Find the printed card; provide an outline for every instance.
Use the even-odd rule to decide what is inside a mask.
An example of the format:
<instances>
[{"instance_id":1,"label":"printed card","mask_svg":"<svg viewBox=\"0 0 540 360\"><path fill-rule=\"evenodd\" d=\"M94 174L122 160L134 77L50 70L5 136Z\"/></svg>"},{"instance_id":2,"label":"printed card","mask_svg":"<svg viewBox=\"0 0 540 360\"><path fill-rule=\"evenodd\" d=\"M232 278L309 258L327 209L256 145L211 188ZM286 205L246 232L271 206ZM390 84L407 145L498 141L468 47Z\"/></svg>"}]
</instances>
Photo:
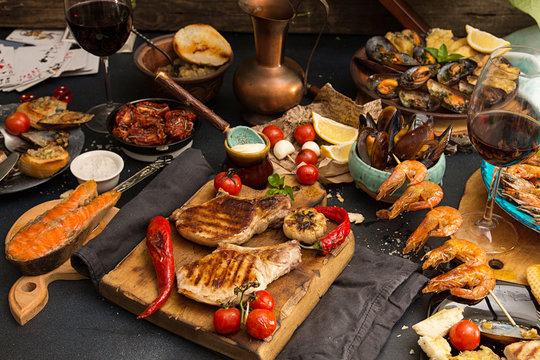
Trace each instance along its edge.
<instances>
[{"instance_id":1,"label":"printed card","mask_svg":"<svg viewBox=\"0 0 540 360\"><path fill-rule=\"evenodd\" d=\"M18 42L26 44L35 45L50 45L56 43L61 42L63 31L59 30L47 30L25 29L16 29L10 34L6 38L6 40Z\"/></svg>"}]
</instances>

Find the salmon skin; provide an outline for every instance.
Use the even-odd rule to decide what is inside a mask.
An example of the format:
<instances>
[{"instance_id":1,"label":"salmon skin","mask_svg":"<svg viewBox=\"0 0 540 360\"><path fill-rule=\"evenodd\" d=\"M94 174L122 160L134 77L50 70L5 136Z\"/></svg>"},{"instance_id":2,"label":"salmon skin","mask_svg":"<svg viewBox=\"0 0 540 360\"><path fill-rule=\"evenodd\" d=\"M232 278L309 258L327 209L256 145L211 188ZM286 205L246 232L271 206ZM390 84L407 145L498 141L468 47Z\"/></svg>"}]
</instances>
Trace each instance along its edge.
<instances>
[{"instance_id":1,"label":"salmon skin","mask_svg":"<svg viewBox=\"0 0 540 360\"><path fill-rule=\"evenodd\" d=\"M16 237L37 238L42 233L54 225L53 223L58 221L71 212L82 206L84 206L91 202L97 195L97 184L93 179L78 186L66 199L28 223L19 230L9 242L13 241Z\"/></svg>"},{"instance_id":2,"label":"salmon skin","mask_svg":"<svg viewBox=\"0 0 540 360\"><path fill-rule=\"evenodd\" d=\"M18 232L6 245L6 258L26 275L40 275L55 269L66 261L76 249L80 247L86 239L107 213L116 203L120 197L121 193L116 191L110 191L96 197L93 201L86 205L79 207L56 220L51 222L48 227L36 236L28 236L28 232Z\"/></svg>"}]
</instances>

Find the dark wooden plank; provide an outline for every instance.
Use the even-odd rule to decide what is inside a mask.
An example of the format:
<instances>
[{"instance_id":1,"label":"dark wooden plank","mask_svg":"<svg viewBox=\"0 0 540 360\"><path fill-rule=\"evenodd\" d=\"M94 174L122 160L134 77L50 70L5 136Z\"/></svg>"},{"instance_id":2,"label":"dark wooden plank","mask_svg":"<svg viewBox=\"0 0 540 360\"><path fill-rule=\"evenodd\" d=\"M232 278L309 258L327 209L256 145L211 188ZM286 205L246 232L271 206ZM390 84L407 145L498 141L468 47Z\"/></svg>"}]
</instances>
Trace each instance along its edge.
<instances>
[{"instance_id":1,"label":"dark wooden plank","mask_svg":"<svg viewBox=\"0 0 540 360\"><path fill-rule=\"evenodd\" d=\"M139 30L175 31L188 24L197 23L207 23L224 32L253 32L249 16L240 11L236 0L181 0L166 0L158 2L151 0L139 0L134 11L134 24ZM519 29L534 24L534 19L510 5L507 0L487 0L482 2L465 0L441 1L407 0L410 7L431 26L453 29L458 36L464 36L466 23L499 36L505 35ZM328 26L325 32L335 34L374 34L401 29L402 25L376 0L339 0L330 3L330 13ZM0 0L0 27L35 28L65 28L63 1L41 0ZM298 8L297 15L290 24L290 33L318 33L324 21L325 15L323 6L316 0L294 0L293 5Z\"/></svg>"}]
</instances>

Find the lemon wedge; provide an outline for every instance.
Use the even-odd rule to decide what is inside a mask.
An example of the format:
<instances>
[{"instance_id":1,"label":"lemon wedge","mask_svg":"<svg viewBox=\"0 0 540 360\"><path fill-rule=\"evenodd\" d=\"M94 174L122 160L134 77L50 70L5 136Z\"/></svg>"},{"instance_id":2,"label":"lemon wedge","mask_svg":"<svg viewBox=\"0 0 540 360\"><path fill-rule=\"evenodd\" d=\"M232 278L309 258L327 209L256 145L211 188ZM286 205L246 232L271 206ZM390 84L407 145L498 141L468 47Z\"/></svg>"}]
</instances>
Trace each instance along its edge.
<instances>
[{"instance_id":1,"label":"lemon wedge","mask_svg":"<svg viewBox=\"0 0 540 360\"><path fill-rule=\"evenodd\" d=\"M348 126L331 119L322 116L314 112L310 115L312 116L313 125L316 132L321 138L330 143L338 145L353 142L356 138L358 134L358 130L354 127Z\"/></svg>"},{"instance_id":2,"label":"lemon wedge","mask_svg":"<svg viewBox=\"0 0 540 360\"><path fill-rule=\"evenodd\" d=\"M540 301L540 264L535 264L537 265L532 265L526 268L526 275L527 281L531 287L531 291L537 300L538 301Z\"/></svg>"},{"instance_id":3,"label":"lemon wedge","mask_svg":"<svg viewBox=\"0 0 540 360\"><path fill-rule=\"evenodd\" d=\"M353 142L346 143L338 145L321 145L321 156L333 159L341 163L348 163L349 153L352 146Z\"/></svg>"},{"instance_id":4,"label":"lemon wedge","mask_svg":"<svg viewBox=\"0 0 540 360\"><path fill-rule=\"evenodd\" d=\"M510 45L509 42L501 38L499 38L487 32L482 31L475 28L469 25L466 25L467 41L470 47L477 51L484 53L491 53L496 49L500 47Z\"/></svg>"}]
</instances>

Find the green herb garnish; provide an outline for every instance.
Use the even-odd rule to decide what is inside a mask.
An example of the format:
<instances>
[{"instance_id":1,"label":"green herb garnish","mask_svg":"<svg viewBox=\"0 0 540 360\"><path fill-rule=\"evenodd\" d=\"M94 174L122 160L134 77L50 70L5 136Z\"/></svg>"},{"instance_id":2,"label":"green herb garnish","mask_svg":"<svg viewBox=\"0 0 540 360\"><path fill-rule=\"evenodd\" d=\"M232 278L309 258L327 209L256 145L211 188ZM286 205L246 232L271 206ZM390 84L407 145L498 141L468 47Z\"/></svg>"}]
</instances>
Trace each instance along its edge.
<instances>
[{"instance_id":1,"label":"green herb garnish","mask_svg":"<svg viewBox=\"0 0 540 360\"><path fill-rule=\"evenodd\" d=\"M449 54L448 55L448 50L446 44L442 44L439 49L431 48L425 48L425 50L431 54L436 59L438 63L444 63L453 61L458 60L458 59L463 57L462 55L457 53Z\"/></svg>"},{"instance_id":2,"label":"green herb garnish","mask_svg":"<svg viewBox=\"0 0 540 360\"><path fill-rule=\"evenodd\" d=\"M294 201L293 189L290 185L285 185L285 176L281 177L276 172L268 177L268 182L271 187L266 193L266 195L270 195L281 194L289 195L292 201Z\"/></svg>"}]
</instances>

